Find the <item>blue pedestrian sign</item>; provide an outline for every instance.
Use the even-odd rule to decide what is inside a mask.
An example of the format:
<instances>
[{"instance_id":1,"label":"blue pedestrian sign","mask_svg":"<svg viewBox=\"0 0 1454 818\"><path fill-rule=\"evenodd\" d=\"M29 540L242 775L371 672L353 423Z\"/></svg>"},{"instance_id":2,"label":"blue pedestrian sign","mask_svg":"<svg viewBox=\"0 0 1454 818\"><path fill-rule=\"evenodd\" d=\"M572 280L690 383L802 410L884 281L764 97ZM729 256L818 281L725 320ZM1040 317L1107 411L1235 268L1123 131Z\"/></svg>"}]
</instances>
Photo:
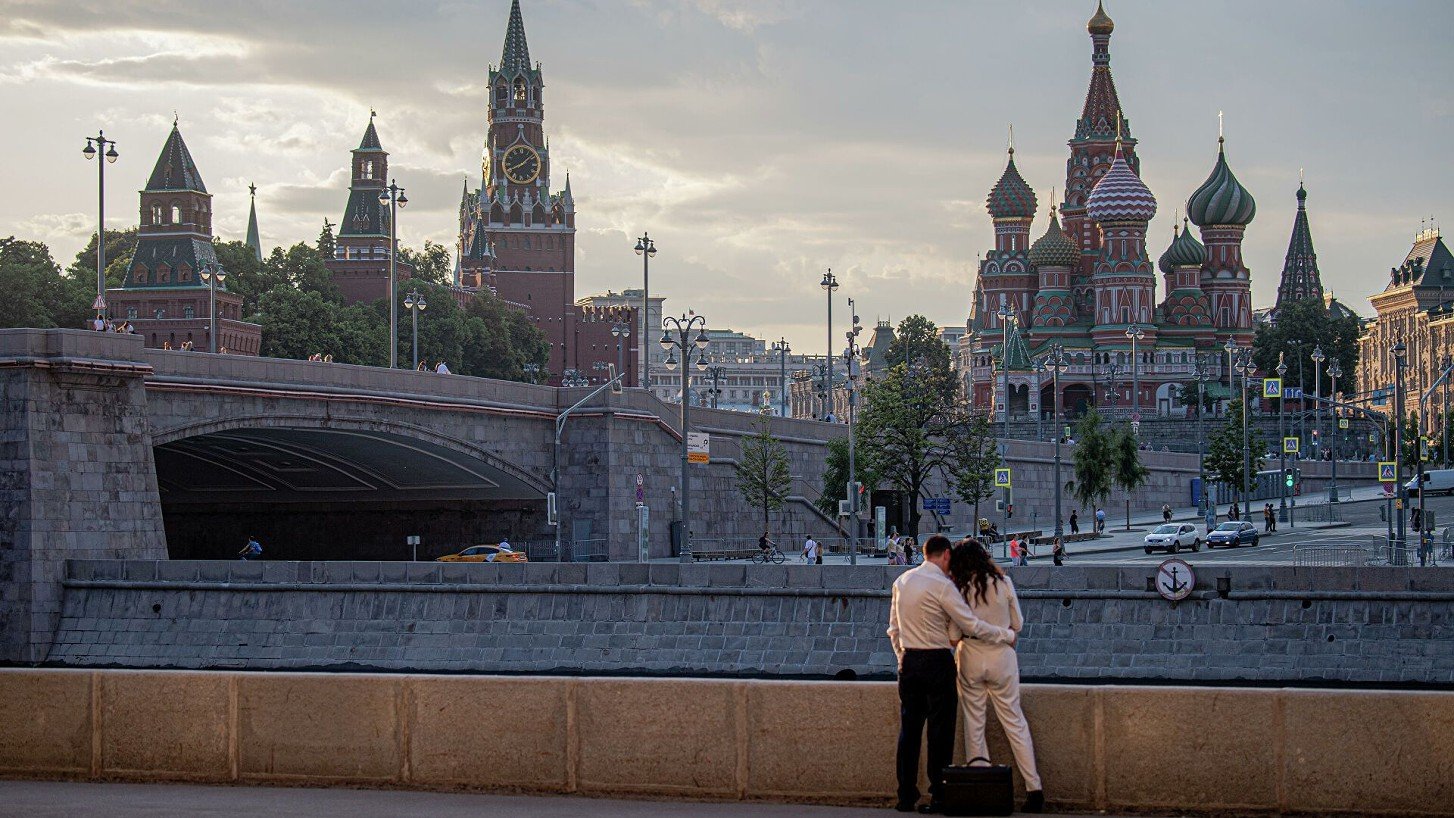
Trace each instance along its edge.
<instances>
[{"instance_id":1,"label":"blue pedestrian sign","mask_svg":"<svg viewBox=\"0 0 1454 818\"><path fill-rule=\"evenodd\" d=\"M1263 383L1264 399L1282 398L1282 382L1281 378L1264 378Z\"/></svg>"},{"instance_id":2,"label":"blue pedestrian sign","mask_svg":"<svg viewBox=\"0 0 1454 818\"><path fill-rule=\"evenodd\" d=\"M1298 437L1283 437L1283 452L1286 454L1294 454L1298 453L1300 440Z\"/></svg>"},{"instance_id":3,"label":"blue pedestrian sign","mask_svg":"<svg viewBox=\"0 0 1454 818\"><path fill-rule=\"evenodd\" d=\"M995 471L995 483L996 487L1005 488L1009 488L1012 486L1011 479L1011 468L997 468Z\"/></svg>"},{"instance_id":4,"label":"blue pedestrian sign","mask_svg":"<svg viewBox=\"0 0 1454 818\"><path fill-rule=\"evenodd\" d=\"M1396 466L1395 462L1385 461L1378 462L1379 482L1397 483Z\"/></svg>"}]
</instances>

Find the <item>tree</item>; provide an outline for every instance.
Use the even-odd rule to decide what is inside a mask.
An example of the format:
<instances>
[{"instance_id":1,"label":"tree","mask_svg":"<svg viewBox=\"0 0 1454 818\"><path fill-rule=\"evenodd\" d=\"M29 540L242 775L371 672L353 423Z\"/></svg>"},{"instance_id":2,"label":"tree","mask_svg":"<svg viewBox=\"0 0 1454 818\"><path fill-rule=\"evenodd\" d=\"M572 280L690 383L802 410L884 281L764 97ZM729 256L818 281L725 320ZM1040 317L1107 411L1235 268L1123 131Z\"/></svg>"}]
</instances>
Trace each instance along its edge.
<instances>
[{"instance_id":1,"label":"tree","mask_svg":"<svg viewBox=\"0 0 1454 818\"><path fill-rule=\"evenodd\" d=\"M1173 387L1176 401L1181 404L1195 410L1198 402L1199 388L1196 380L1182 384L1178 384ZM1210 411L1215 408L1216 401L1204 386L1200 391L1202 402L1200 415Z\"/></svg>"},{"instance_id":2,"label":"tree","mask_svg":"<svg viewBox=\"0 0 1454 818\"><path fill-rule=\"evenodd\" d=\"M124 230L106 230L106 288L117 288L123 285L137 246L137 227ZM86 300L88 309L95 294L96 274L96 236L93 232L86 246L79 251L75 259L67 270L67 276L86 284L87 290L92 296Z\"/></svg>"},{"instance_id":3,"label":"tree","mask_svg":"<svg viewBox=\"0 0 1454 818\"><path fill-rule=\"evenodd\" d=\"M1103 504L1110 493L1116 477L1115 452L1112 445L1112 437L1105 429L1102 418L1096 409L1090 408L1077 426L1077 441L1072 457L1074 480L1073 495L1080 506L1098 507Z\"/></svg>"},{"instance_id":4,"label":"tree","mask_svg":"<svg viewBox=\"0 0 1454 818\"><path fill-rule=\"evenodd\" d=\"M1209 438L1204 463L1205 471L1213 480L1233 488L1240 499L1244 483L1244 456L1250 459L1253 474L1261 470L1264 464L1262 453L1264 449L1260 436L1254 428L1250 426L1247 447L1243 448L1242 427L1242 401L1235 398L1230 405L1225 423L1213 432Z\"/></svg>"},{"instance_id":5,"label":"tree","mask_svg":"<svg viewBox=\"0 0 1454 818\"><path fill-rule=\"evenodd\" d=\"M741 456L736 466L737 487L747 503L762 510L763 532L770 531L769 512L781 508L791 484L787 451L782 442L771 434L770 420L765 416L759 416L754 422L755 434L743 439L741 445Z\"/></svg>"},{"instance_id":6,"label":"tree","mask_svg":"<svg viewBox=\"0 0 1454 818\"><path fill-rule=\"evenodd\" d=\"M903 364L924 366L934 373L945 372L952 373L951 351L941 338L937 325L922 315L915 314L904 318L900 323L885 355L885 361L888 366Z\"/></svg>"},{"instance_id":7,"label":"tree","mask_svg":"<svg viewBox=\"0 0 1454 818\"><path fill-rule=\"evenodd\" d=\"M321 258L328 259L333 259L336 249L336 239L333 230L333 226L325 217L318 239L316 240L315 247Z\"/></svg>"},{"instance_id":8,"label":"tree","mask_svg":"<svg viewBox=\"0 0 1454 818\"><path fill-rule=\"evenodd\" d=\"M1422 436L1420 432L1420 420L1418 411L1410 411L1405 419L1401 433L1400 443L1401 463L1408 466L1411 470L1415 469L1421 455L1420 440Z\"/></svg>"},{"instance_id":9,"label":"tree","mask_svg":"<svg viewBox=\"0 0 1454 818\"><path fill-rule=\"evenodd\" d=\"M1150 472L1141 461L1139 443L1135 435L1129 427L1122 427L1112 434L1111 443L1112 464L1113 470L1112 479L1115 485L1128 494L1134 491L1146 482ZM1127 528L1130 527L1128 504Z\"/></svg>"},{"instance_id":10,"label":"tree","mask_svg":"<svg viewBox=\"0 0 1454 818\"><path fill-rule=\"evenodd\" d=\"M958 433L951 438L955 450L947 468L950 487L959 501L974 506L974 517L977 523L980 513L980 502L993 497L997 490L994 481L995 471L1002 463L988 415L965 413Z\"/></svg>"},{"instance_id":11,"label":"tree","mask_svg":"<svg viewBox=\"0 0 1454 818\"><path fill-rule=\"evenodd\" d=\"M264 263L258 260L252 248L242 242L232 241L215 241L214 248L218 261L227 274L223 286L228 291L241 296L243 300L241 314L248 319L258 311L261 296L279 287L288 286L287 278L275 267L265 267Z\"/></svg>"},{"instance_id":12,"label":"tree","mask_svg":"<svg viewBox=\"0 0 1454 818\"><path fill-rule=\"evenodd\" d=\"M411 281L447 286L453 282L453 264L450 249L427 239L421 252L402 247L399 257L400 261L413 265L414 273Z\"/></svg>"},{"instance_id":13,"label":"tree","mask_svg":"<svg viewBox=\"0 0 1454 818\"><path fill-rule=\"evenodd\" d=\"M1283 354L1288 370L1284 378L1284 386L1302 386L1305 394L1312 395L1318 379L1314 376L1316 365L1310 357L1315 347L1320 347L1329 360L1337 360L1342 368L1344 384L1355 383L1359 352L1358 340L1361 330L1358 320L1351 316L1339 318L1330 313L1320 299L1305 299L1286 303L1279 309L1275 323L1259 325L1254 339L1253 358L1259 371L1272 376L1278 363L1279 352ZM1331 378L1321 377L1323 396L1331 395Z\"/></svg>"},{"instance_id":14,"label":"tree","mask_svg":"<svg viewBox=\"0 0 1454 818\"><path fill-rule=\"evenodd\" d=\"M833 516L837 514L839 499L847 499L846 492L850 479L848 437L832 439L828 441L822 492L814 504L826 515ZM854 458L854 470L856 474L856 480L870 490L878 485L879 477L869 468L862 454ZM857 440L856 445L862 446L861 435ZM860 511L864 510L861 503Z\"/></svg>"},{"instance_id":15,"label":"tree","mask_svg":"<svg viewBox=\"0 0 1454 818\"><path fill-rule=\"evenodd\" d=\"M82 328L93 314L89 311L95 295L94 272L88 281L62 275L46 244L0 237L0 292L5 292L5 298L0 300L0 327L21 327L44 328L59 327Z\"/></svg>"}]
</instances>

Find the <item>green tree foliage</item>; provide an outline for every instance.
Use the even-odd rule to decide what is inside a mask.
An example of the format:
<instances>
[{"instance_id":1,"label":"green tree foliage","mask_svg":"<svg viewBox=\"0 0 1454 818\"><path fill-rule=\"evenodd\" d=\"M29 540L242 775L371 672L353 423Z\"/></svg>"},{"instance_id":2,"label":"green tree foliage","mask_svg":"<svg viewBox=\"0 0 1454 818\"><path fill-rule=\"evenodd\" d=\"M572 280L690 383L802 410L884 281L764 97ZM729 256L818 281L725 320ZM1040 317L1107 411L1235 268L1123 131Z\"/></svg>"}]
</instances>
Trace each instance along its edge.
<instances>
[{"instance_id":1,"label":"green tree foliage","mask_svg":"<svg viewBox=\"0 0 1454 818\"><path fill-rule=\"evenodd\" d=\"M736 466L737 487L746 502L762 511L762 531L770 531L770 512L781 508L791 485L788 456L784 444L771 434L770 420L765 416L759 416L754 422L755 434L742 440L740 458Z\"/></svg>"},{"instance_id":2,"label":"green tree foliage","mask_svg":"<svg viewBox=\"0 0 1454 818\"><path fill-rule=\"evenodd\" d=\"M426 240L422 251L416 251L409 248L402 248L399 257L401 262L406 262L415 266L413 281L447 286L453 282L453 264L451 251L445 246Z\"/></svg>"},{"instance_id":3,"label":"green tree foliage","mask_svg":"<svg viewBox=\"0 0 1454 818\"><path fill-rule=\"evenodd\" d=\"M825 515L836 516L839 499L848 499L846 495L847 485L850 480L848 437L842 437L828 441L822 492L814 503ZM854 459L854 469L857 481L863 484L866 489L871 490L879 484L879 477L871 470L860 448ZM861 433L856 439L856 447L864 446ZM866 500L860 502L860 511L865 510ZM855 430L862 430L857 425Z\"/></svg>"},{"instance_id":4,"label":"green tree foliage","mask_svg":"<svg viewBox=\"0 0 1454 818\"><path fill-rule=\"evenodd\" d=\"M137 243L137 228L132 228L125 230L106 230L106 285L108 289L122 286L134 255ZM89 238L87 245L80 250L72 263L67 269L67 276L85 284L92 297L87 302L88 311L95 294L97 251L94 232Z\"/></svg>"},{"instance_id":5,"label":"green tree foliage","mask_svg":"<svg viewBox=\"0 0 1454 818\"><path fill-rule=\"evenodd\" d=\"M215 241L214 247L219 263L228 275L223 284L226 290L243 297L241 313L245 318L253 316L258 312L261 295L287 285L287 278L274 267L267 266L256 258L253 249L241 241Z\"/></svg>"},{"instance_id":6,"label":"green tree foliage","mask_svg":"<svg viewBox=\"0 0 1454 818\"><path fill-rule=\"evenodd\" d=\"M1115 482L1117 473L1115 460L1116 454L1113 444L1113 433L1107 429L1101 415L1092 407L1078 424L1076 431L1076 444L1072 457L1072 462L1075 479L1072 493L1081 507L1095 507L1103 505Z\"/></svg>"},{"instance_id":7,"label":"green tree foliage","mask_svg":"<svg viewBox=\"0 0 1454 818\"><path fill-rule=\"evenodd\" d=\"M1358 339L1361 327L1355 317L1335 318L1317 298L1288 302L1279 311L1276 323L1259 325L1254 341L1253 355L1256 368L1267 377L1273 376L1281 352L1289 370L1284 377L1284 386L1300 386L1311 396L1316 385L1315 364L1310 357L1315 347L1320 346L1329 361L1338 360L1344 373L1339 382L1347 386L1355 383L1359 354ZM1325 376L1320 379L1324 397L1331 394L1331 379ZM1302 362L1300 383L1299 358Z\"/></svg>"},{"instance_id":8,"label":"green tree foliage","mask_svg":"<svg viewBox=\"0 0 1454 818\"><path fill-rule=\"evenodd\" d=\"M22 327L45 328L59 327L82 328L93 315L90 310L95 294L94 278L80 279L62 274L45 244L0 237L0 291L5 295L0 301L0 327Z\"/></svg>"},{"instance_id":9,"label":"green tree foliage","mask_svg":"<svg viewBox=\"0 0 1454 818\"><path fill-rule=\"evenodd\" d=\"M1191 409L1193 417L1197 415L1197 408L1199 389L1197 380L1173 386L1177 402ZM1215 407L1216 399L1207 393L1207 389L1203 386L1200 393L1202 401L1201 414L1207 413Z\"/></svg>"},{"instance_id":10,"label":"green tree foliage","mask_svg":"<svg viewBox=\"0 0 1454 818\"><path fill-rule=\"evenodd\" d=\"M1130 427L1122 427L1112 434L1111 447L1113 470L1113 481L1116 486L1129 493L1134 491L1145 483L1151 473L1141 461L1139 442Z\"/></svg>"},{"instance_id":11,"label":"green tree foliage","mask_svg":"<svg viewBox=\"0 0 1454 818\"><path fill-rule=\"evenodd\" d=\"M1244 481L1244 454L1249 456L1252 474L1261 470L1265 462L1262 454L1265 450L1261 438L1254 427L1249 426L1248 446L1244 449L1242 434L1242 400L1233 400L1229 406L1225 423L1213 431L1209 438L1204 463L1207 474L1215 481L1231 487L1240 498Z\"/></svg>"},{"instance_id":12,"label":"green tree foliage","mask_svg":"<svg viewBox=\"0 0 1454 818\"><path fill-rule=\"evenodd\" d=\"M927 371L935 374L946 373L952 378L951 352L940 337L937 325L922 315L915 314L904 318L900 323L885 355L885 360L888 366L907 364L925 367Z\"/></svg>"},{"instance_id":13,"label":"green tree foliage","mask_svg":"<svg viewBox=\"0 0 1454 818\"><path fill-rule=\"evenodd\" d=\"M953 450L947 471L952 492L959 501L974 506L975 521L979 519L981 501L992 498L997 490L994 481L995 470L1001 466L1001 460L990 418L985 414L962 412L957 432L949 438Z\"/></svg>"},{"instance_id":14,"label":"green tree foliage","mask_svg":"<svg viewBox=\"0 0 1454 818\"><path fill-rule=\"evenodd\" d=\"M319 256L324 259L329 259L333 258L336 248L336 238L333 229L334 226L325 218L318 238L315 244L315 248L318 252Z\"/></svg>"},{"instance_id":15,"label":"green tree foliage","mask_svg":"<svg viewBox=\"0 0 1454 818\"><path fill-rule=\"evenodd\" d=\"M1410 411L1405 419L1401 433L1400 445L1401 459L1401 464L1413 470L1422 453L1420 446L1420 420L1418 411Z\"/></svg>"}]
</instances>

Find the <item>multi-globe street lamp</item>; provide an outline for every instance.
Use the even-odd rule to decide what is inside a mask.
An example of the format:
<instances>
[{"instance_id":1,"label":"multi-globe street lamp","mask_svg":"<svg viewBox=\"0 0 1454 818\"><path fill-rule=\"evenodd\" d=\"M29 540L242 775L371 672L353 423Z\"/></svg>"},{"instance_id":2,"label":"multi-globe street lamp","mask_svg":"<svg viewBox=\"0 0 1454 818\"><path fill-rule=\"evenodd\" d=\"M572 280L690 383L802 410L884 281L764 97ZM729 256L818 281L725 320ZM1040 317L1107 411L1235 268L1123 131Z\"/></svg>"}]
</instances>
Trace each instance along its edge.
<instances>
[{"instance_id":1,"label":"multi-globe street lamp","mask_svg":"<svg viewBox=\"0 0 1454 818\"><path fill-rule=\"evenodd\" d=\"M1327 358L1318 343L1309 357L1314 362L1314 374L1315 378L1313 452L1313 459L1318 459L1321 455L1321 442L1323 438L1323 428L1321 424L1321 385L1322 365ZM1306 401L1304 397L1300 402L1304 406Z\"/></svg>"},{"instance_id":2,"label":"multi-globe street lamp","mask_svg":"<svg viewBox=\"0 0 1454 818\"><path fill-rule=\"evenodd\" d=\"M634 248L634 252L643 258L643 285L640 312L639 350L640 382L643 389L650 389L650 367L648 354L649 304L649 262L657 253L656 247L648 232L643 232Z\"/></svg>"},{"instance_id":3,"label":"multi-globe street lamp","mask_svg":"<svg viewBox=\"0 0 1454 818\"><path fill-rule=\"evenodd\" d=\"M720 388L720 381L727 373L727 367L719 365L709 365L705 371L705 376L710 379L712 384L710 392L710 407L714 409L719 408L719 397L722 391Z\"/></svg>"},{"instance_id":4,"label":"multi-globe street lamp","mask_svg":"<svg viewBox=\"0 0 1454 818\"><path fill-rule=\"evenodd\" d=\"M395 180L391 180L390 185L381 192L379 198L380 204L389 207L389 233L390 239L388 289L390 330L389 335L389 368L397 368L397 321L398 301L396 292L397 280L397 271L396 266L398 250L397 239L397 211L408 203L404 188L398 187Z\"/></svg>"},{"instance_id":5,"label":"multi-globe street lamp","mask_svg":"<svg viewBox=\"0 0 1454 818\"><path fill-rule=\"evenodd\" d=\"M1055 497L1055 510L1054 536L1058 543L1063 536L1062 509L1062 490L1061 471L1062 463L1061 444L1063 435L1061 435L1061 399L1058 383L1059 374L1068 368L1069 364L1062 344L1056 343L1051 346L1049 355L1042 361L1042 366L1052 374L1052 433L1055 438L1054 469Z\"/></svg>"},{"instance_id":6,"label":"multi-globe street lamp","mask_svg":"<svg viewBox=\"0 0 1454 818\"><path fill-rule=\"evenodd\" d=\"M1286 468L1286 446L1284 422L1286 385L1279 390L1278 398L1279 472L1278 482L1279 486L1279 506L1278 521L1283 522L1288 522ZM1285 384L1285 376L1288 368L1283 358L1283 353L1279 352L1278 364L1275 369L1280 383Z\"/></svg>"},{"instance_id":7,"label":"multi-globe street lamp","mask_svg":"<svg viewBox=\"0 0 1454 818\"><path fill-rule=\"evenodd\" d=\"M681 418L681 463L680 486L681 507L680 562L691 562L689 457L688 446L690 432L689 417L691 398L691 371L694 366L699 371L707 368L706 350L711 342L705 332L705 316L690 314L679 317L667 316L663 322L663 332L659 344L668 355L664 365L671 372L680 366L682 371ZM680 362L676 355L680 351Z\"/></svg>"},{"instance_id":8,"label":"multi-globe street lamp","mask_svg":"<svg viewBox=\"0 0 1454 818\"><path fill-rule=\"evenodd\" d=\"M617 374L624 374L624 349L631 334L631 326L626 323L617 321L611 328L610 333L616 340L617 364Z\"/></svg>"},{"instance_id":9,"label":"multi-globe street lamp","mask_svg":"<svg viewBox=\"0 0 1454 818\"><path fill-rule=\"evenodd\" d=\"M1206 439L1204 418L1205 400L1205 384L1211 376L1214 357L1197 353L1194 362L1194 376L1197 382L1197 409L1199 454L1200 508L1208 532L1213 528L1215 515L1209 497L1205 472L1205 443Z\"/></svg>"},{"instance_id":10,"label":"multi-globe street lamp","mask_svg":"<svg viewBox=\"0 0 1454 818\"><path fill-rule=\"evenodd\" d=\"M780 359L780 398L781 416L785 418L789 416L788 389L786 363L787 357L791 349L783 336L779 342L774 343L770 349L778 354Z\"/></svg>"},{"instance_id":11,"label":"multi-globe street lamp","mask_svg":"<svg viewBox=\"0 0 1454 818\"><path fill-rule=\"evenodd\" d=\"M1395 553L1391 556L1390 563L1403 566L1407 561L1406 546L1405 511L1407 503L1407 489L1402 478L1404 462L1402 434L1404 422L1404 372L1407 348L1401 338L1392 349L1395 365L1395 379L1393 433L1395 472L1397 491L1396 540L1394 544Z\"/></svg>"},{"instance_id":12,"label":"multi-globe street lamp","mask_svg":"<svg viewBox=\"0 0 1454 818\"><path fill-rule=\"evenodd\" d=\"M1131 343L1131 364L1133 385L1132 406L1132 413L1131 418L1133 433L1139 431L1139 375L1138 342L1146 336L1139 324L1126 329L1125 334Z\"/></svg>"},{"instance_id":13,"label":"multi-globe street lamp","mask_svg":"<svg viewBox=\"0 0 1454 818\"><path fill-rule=\"evenodd\" d=\"M1233 368L1242 378L1241 402L1242 406L1242 447L1243 451L1242 486L1242 519L1246 520L1250 510L1251 476L1251 454L1249 448L1248 413L1248 395L1251 376L1256 370L1252 360L1252 350L1239 348L1230 338L1227 343L1233 348Z\"/></svg>"},{"instance_id":14,"label":"multi-globe street lamp","mask_svg":"<svg viewBox=\"0 0 1454 818\"><path fill-rule=\"evenodd\" d=\"M97 311L98 319L104 320L107 310L105 296L105 269L106 265L104 223L104 194L105 190L104 173L106 165L115 163L119 156L115 149L116 141L105 138L104 131L98 130L97 137L86 137L86 145L82 152L87 160L94 159L100 152L106 161L98 163L98 220L97 243L97 295L92 307Z\"/></svg>"},{"instance_id":15,"label":"multi-globe street lamp","mask_svg":"<svg viewBox=\"0 0 1454 818\"><path fill-rule=\"evenodd\" d=\"M843 353L848 387L848 456L849 460L847 489L850 510L849 549L850 565L856 565L859 521L859 485L856 479L856 458L854 434L857 383L861 371L860 362L861 349L857 340L862 329L853 301L850 297L851 328L845 333L847 343Z\"/></svg>"},{"instance_id":16,"label":"multi-globe street lamp","mask_svg":"<svg viewBox=\"0 0 1454 818\"><path fill-rule=\"evenodd\" d=\"M522 366L522 371L529 377L532 384L538 383L538 377L541 371L540 365L533 363L527 363Z\"/></svg>"},{"instance_id":17,"label":"multi-globe street lamp","mask_svg":"<svg viewBox=\"0 0 1454 818\"><path fill-rule=\"evenodd\" d=\"M833 387L833 365L834 349L832 325L832 294L841 286L829 267L820 282L820 287L825 291L827 298L827 346L825 362L824 386L823 391L826 396L831 396ZM824 420L831 420L831 413L825 411Z\"/></svg>"},{"instance_id":18,"label":"multi-globe street lamp","mask_svg":"<svg viewBox=\"0 0 1454 818\"><path fill-rule=\"evenodd\" d=\"M209 287L209 352L214 353L218 352L217 333L217 323L216 294L217 288L223 284L227 276L227 272L218 265L208 265L208 268L202 270L198 274Z\"/></svg>"},{"instance_id":19,"label":"multi-globe street lamp","mask_svg":"<svg viewBox=\"0 0 1454 818\"><path fill-rule=\"evenodd\" d=\"M1337 440L1341 430L1336 429L1332 429L1329 439L1331 462L1331 475L1329 487L1329 504L1338 504L1337 473L1337 465L1338 455ZM1330 395L1335 401L1338 395L1337 380L1343 373L1338 358L1333 358L1329 363L1327 368L1331 381ZM1333 411L1334 421L1331 425L1337 426L1336 411Z\"/></svg>"},{"instance_id":20,"label":"multi-globe street lamp","mask_svg":"<svg viewBox=\"0 0 1454 818\"><path fill-rule=\"evenodd\" d=\"M998 453L1002 463L1007 459L1008 451L1010 404L1009 373L1008 365L1009 349L1009 329L1015 318L1014 309L1006 302L1002 302L996 313L1000 321L1002 331L1001 362L1003 394L1003 410L999 448ZM1013 496L1010 488L1005 488L1005 506L1007 517L1011 511Z\"/></svg>"},{"instance_id":21,"label":"multi-globe street lamp","mask_svg":"<svg viewBox=\"0 0 1454 818\"><path fill-rule=\"evenodd\" d=\"M412 367L417 370L419 366L418 335L418 325L419 313L428 308L425 296L416 289L411 289L404 301L404 306L411 312L412 330Z\"/></svg>"}]
</instances>

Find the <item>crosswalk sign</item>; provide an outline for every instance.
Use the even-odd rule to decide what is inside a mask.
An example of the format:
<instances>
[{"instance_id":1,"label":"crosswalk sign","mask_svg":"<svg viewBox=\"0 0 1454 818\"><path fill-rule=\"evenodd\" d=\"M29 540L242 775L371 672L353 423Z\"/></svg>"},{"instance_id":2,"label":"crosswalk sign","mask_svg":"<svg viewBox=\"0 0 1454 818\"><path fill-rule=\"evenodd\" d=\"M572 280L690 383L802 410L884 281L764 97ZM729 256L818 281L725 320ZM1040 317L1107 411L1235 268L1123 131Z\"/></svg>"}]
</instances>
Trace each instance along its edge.
<instances>
[{"instance_id":1,"label":"crosswalk sign","mask_svg":"<svg viewBox=\"0 0 1454 818\"><path fill-rule=\"evenodd\" d=\"M1283 437L1283 452L1286 454L1294 454L1298 453L1300 440L1298 437Z\"/></svg>"},{"instance_id":2,"label":"crosswalk sign","mask_svg":"<svg viewBox=\"0 0 1454 818\"><path fill-rule=\"evenodd\" d=\"M1396 469L1396 463L1388 461L1381 461L1378 463L1379 479L1380 482L1397 482Z\"/></svg>"},{"instance_id":3,"label":"crosswalk sign","mask_svg":"<svg viewBox=\"0 0 1454 818\"><path fill-rule=\"evenodd\" d=\"M1269 399L1282 397L1282 378L1264 378L1263 382L1264 398Z\"/></svg>"},{"instance_id":4,"label":"crosswalk sign","mask_svg":"<svg viewBox=\"0 0 1454 818\"><path fill-rule=\"evenodd\" d=\"M1338 423L1339 429L1345 430L1350 428L1349 418L1339 418Z\"/></svg>"},{"instance_id":5,"label":"crosswalk sign","mask_svg":"<svg viewBox=\"0 0 1454 818\"><path fill-rule=\"evenodd\" d=\"M995 471L995 483L996 487L1005 488L1009 488L1012 486L1011 479L1011 468L997 468Z\"/></svg>"}]
</instances>

